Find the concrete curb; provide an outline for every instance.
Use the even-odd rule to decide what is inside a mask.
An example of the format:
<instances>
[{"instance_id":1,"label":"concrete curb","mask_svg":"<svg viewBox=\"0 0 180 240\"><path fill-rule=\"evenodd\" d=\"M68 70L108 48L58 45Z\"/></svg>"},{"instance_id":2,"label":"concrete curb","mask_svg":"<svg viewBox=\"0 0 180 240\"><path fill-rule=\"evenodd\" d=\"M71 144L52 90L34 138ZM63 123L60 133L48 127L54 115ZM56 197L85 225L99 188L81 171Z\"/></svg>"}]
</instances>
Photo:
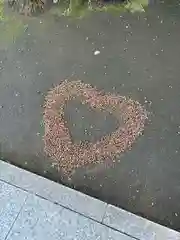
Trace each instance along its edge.
<instances>
[{"instance_id":1,"label":"concrete curb","mask_svg":"<svg viewBox=\"0 0 180 240\"><path fill-rule=\"evenodd\" d=\"M49 180L37 175L24 170L2 161L0 161L0 180L15 186L28 192L34 194L68 209L109 227L115 230L130 236L136 239L143 240L160 240L158 239L167 240L180 240L180 233L162 226L124 210L108 204L67 187Z\"/></svg>"}]
</instances>

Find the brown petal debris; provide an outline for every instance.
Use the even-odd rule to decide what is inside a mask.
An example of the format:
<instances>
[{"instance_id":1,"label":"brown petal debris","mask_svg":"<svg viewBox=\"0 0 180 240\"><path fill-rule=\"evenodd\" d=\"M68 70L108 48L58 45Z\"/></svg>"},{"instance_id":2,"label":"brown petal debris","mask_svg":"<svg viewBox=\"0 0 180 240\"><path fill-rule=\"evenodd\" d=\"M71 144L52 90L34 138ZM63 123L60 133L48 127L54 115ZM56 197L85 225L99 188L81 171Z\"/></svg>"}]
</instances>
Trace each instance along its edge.
<instances>
[{"instance_id":1,"label":"brown petal debris","mask_svg":"<svg viewBox=\"0 0 180 240\"><path fill-rule=\"evenodd\" d=\"M69 82L65 81L48 92L45 100L44 111L44 120L45 130L44 141L45 145L44 149L47 155L55 161L63 172L68 175L71 175L73 171L80 167L86 166L90 164L96 164L105 162L110 159L114 160L116 156L128 149L130 149L135 139L143 132L145 121L147 118L147 113L143 107L137 102L122 96L108 93L106 94L99 91L95 88L78 80ZM77 97L83 102L87 103L93 108L100 110L105 110L112 113L116 117L119 122L119 127L112 133L103 137L95 143L86 143L82 142L78 144L73 144L70 135L69 130L65 124L64 113L64 109L66 102ZM121 125L123 120L123 126Z\"/></svg>"}]
</instances>

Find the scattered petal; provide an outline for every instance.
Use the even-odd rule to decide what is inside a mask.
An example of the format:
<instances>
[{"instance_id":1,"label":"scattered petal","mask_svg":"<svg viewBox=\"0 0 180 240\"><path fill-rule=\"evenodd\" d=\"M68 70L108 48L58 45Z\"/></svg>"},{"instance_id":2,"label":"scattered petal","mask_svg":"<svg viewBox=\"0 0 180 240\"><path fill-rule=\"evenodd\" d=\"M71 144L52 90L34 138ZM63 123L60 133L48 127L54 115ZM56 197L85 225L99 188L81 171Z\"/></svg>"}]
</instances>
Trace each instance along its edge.
<instances>
[{"instance_id":1,"label":"scattered petal","mask_svg":"<svg viewBox=\"0 0 180 240\"><path fill-rule=\"evenodd\" d=\"M100 53L99 49L98 51L97 49L95 52L94 50L94 55L99 55Z\"/></svg>"}]
</instances>

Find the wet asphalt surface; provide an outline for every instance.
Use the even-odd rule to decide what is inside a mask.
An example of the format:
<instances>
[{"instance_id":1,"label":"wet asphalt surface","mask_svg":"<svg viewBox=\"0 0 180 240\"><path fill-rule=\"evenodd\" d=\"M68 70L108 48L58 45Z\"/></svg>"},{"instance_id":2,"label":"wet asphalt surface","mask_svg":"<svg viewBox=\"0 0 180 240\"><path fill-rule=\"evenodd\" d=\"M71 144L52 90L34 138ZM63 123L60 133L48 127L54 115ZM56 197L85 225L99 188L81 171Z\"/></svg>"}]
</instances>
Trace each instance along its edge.
<instances>
[{"instance_id":1,"label":"wet asphalt surface","mask_svg":"<svg viewBox=\"0 0 180 240\"><path fill-rule=\"evenodd\" d=\"M1 158L14 164L54 180L76 188L81 191L175 229L180 230L180 107L180 60L180 6L178 1L173 3L169 4L159 4L149 7L147 12L139 15L124 14L120 17L105 13L97 14L87 17L82 20L74 20L63 18L55 20L47 14L38 18L24 19L24 26L23 30L14 43L3 43L0 47L0 152ZM108 168L101 165L93 166L77 170L71 181L60 174L43 152L43 142L42 138L44 130L42 120L44 97L49 89L65 79L80 79L95 86L101 90L127 96L139 101L150 112L143 136L139 137L131 150L118 157L116 164ZM65 115L69 125L73 141L86 140L95 141L102 136L109 133L115 129L117 124L116 119L106 113L93 112L76 101L68 104ZM83 131L92 125L91 138ZM99 55L93 55L96 50L100 51Z\"/></svg>"}]
</instances>

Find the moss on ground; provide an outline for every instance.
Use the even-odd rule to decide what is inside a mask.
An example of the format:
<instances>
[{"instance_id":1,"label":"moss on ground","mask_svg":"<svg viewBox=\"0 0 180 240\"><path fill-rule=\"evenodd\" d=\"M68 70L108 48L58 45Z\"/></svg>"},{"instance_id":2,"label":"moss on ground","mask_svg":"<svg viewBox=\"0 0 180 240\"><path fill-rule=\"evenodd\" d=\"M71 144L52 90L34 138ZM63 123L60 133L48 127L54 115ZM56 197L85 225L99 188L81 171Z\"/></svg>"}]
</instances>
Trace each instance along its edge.
<instances>
[{"instance_id":1,"label":"moss on ground","mask_svg":"<svg viewBox=\"0 0 180 240\"><path fill-rule=\"evenodd\" d=\"M1 33L0 42L13 43L15 40L19 35L22 32L23 26L22 22L15 17L11 16L13 17L6 18L6 19L3 24L0 25L0 31Z\"/></svg>"},{"instance_id":2,"label":"moss on ground","mask_svg":"<svg viewBox=\"0 0 180 240\"><path fill-rule=\"evenodd\" d=\"M82 17L93 11L102 11L114 13L126 12L128 11L132 13L139 12L144 12L146 7L148 6L148 0L128 0L123 3L116 3L104 4L100 6L95 4L94 5L92 0L87 1L77 0L65 0L58 3L57 2L57 6L52 8L51 11L52 14L60 17L61 16L69 16Z\"/></svg>"},{"instance_id":3,"label":"moss on ground","mask_svg":"<svg viewBox=\"0 0 180 240\"><path fill-rule=\"evenodd\" d=\"M15 40L23 30L23 24L19 17L12 13L10 14L6 14L5 7L3 0L0 0L0 41L1 45L0 48L5 47L9 44L14 42Z\"/></svg>"},{"instance_id":4,"label":"moss on ground","mask_svg":"<svg viewBox=\"0 0 180 240\"><path fill-rule=\"evenodd\" d=\"M3 21L4 17L4 1L2 0L0 0L0 21Z\"/></svg>"}]
</instances>

